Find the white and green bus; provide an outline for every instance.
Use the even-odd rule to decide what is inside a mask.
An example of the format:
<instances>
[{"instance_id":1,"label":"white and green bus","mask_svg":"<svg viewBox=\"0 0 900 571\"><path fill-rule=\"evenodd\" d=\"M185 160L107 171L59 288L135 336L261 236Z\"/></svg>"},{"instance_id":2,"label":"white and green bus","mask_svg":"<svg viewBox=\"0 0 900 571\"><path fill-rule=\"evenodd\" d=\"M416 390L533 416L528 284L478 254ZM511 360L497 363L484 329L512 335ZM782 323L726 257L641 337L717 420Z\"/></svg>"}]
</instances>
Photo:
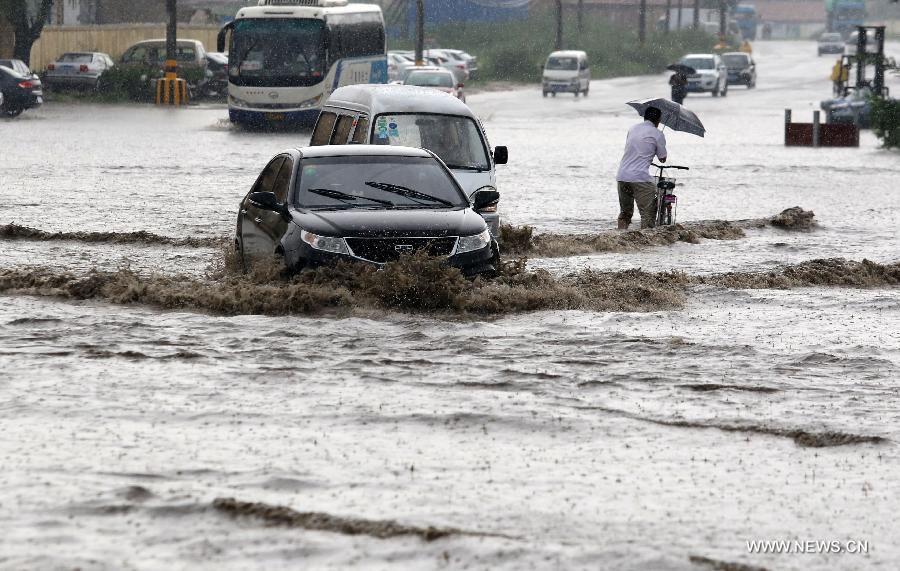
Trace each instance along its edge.
<instances>
[{"instance_id":1,"label":"white and green bus","mask_svg":"<svg viewBox=\"0 0 900 571\"><path fill-rule=\"evenodd\" d=\"M348 4L347 0L260 0L258 6L241 8L234 19L219 31L217 51L228 51L228 103L230 120L234 123L259 126L272 125L313 125L322 105L336 87L354 84L387 82L386 42L383 16L380 6L365 4Z\"/></svg>"}]
</instances>

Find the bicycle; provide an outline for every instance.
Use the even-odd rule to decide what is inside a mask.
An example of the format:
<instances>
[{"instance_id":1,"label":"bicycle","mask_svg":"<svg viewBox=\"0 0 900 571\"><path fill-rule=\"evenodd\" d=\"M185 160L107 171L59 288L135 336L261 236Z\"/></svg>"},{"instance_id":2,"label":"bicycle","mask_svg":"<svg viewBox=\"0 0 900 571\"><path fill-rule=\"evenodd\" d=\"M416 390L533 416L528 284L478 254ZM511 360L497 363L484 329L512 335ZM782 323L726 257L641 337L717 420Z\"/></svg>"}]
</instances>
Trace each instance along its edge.
<instances>
[{"instance_id":1,"label":"bicycle","mask_svg":"<svg viewBox=\"0 0 900 571\"><path fill-rule=\"evenodd\" d=\"M664 169L690 170L689 167L670 165L662 165L653 164L651 166L659 169L659 173L657 177L655 204L654 208L655 212L655 226L674 225L677 206L677 196L672 193L676 185L676 180L673 178L668 178L664 176Z\"/></svg>"}]
</instances>

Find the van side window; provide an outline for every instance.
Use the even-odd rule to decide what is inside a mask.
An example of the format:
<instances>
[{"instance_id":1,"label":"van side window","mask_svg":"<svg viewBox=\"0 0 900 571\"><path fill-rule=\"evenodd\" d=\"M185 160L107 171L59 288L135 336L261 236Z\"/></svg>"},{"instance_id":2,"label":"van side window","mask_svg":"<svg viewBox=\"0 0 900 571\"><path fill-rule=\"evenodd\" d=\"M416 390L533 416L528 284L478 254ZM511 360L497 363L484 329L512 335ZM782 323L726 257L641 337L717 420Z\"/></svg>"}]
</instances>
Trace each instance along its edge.
<instances>
[{"instance_id":1,"label":"van side window","mask_svg":"<svg viewBox=\"0 0 900 571\"><path fill-rule=\"evenodd\" d=\"M331 112L322 112L319 118L315 129L311 139L310 145L313 146L325 145L329 144L332 132L336 119L336 115Z\"/></svg>"},{"instance_id":2,"label":"van side window","mask_svg":"<svg viewBox=\"0 0 900 571\"><path fill-rule=\"evenodd\" d=\"M274 183L272 193L273 191L280 203L286 202L293 166L293 161L291 157L286 157L279 171Z\"/></svg>"},{"instance_id":3,"label":"van side window","mask_svg":"<svg viewBox=\"0 0 900 571\"><path fill-rule=\"evenodd\" d=\"M353 124L354 117L350 115L341 115L338 120L332 136L330 140L330 144L337 145L347 144L349 137L351 128Z\"/></svg>"},{"instance_id":4,"label":"van side window","mask_svg":"<svg viewBox=\"0 0 900 571\"><path fill-rule=\"evenodd\" d=\"M358 121L356 128L353 135L353 142L363 144L367 143L368 121L367 117L361 116Z\"/></svg>"}]
</instances>

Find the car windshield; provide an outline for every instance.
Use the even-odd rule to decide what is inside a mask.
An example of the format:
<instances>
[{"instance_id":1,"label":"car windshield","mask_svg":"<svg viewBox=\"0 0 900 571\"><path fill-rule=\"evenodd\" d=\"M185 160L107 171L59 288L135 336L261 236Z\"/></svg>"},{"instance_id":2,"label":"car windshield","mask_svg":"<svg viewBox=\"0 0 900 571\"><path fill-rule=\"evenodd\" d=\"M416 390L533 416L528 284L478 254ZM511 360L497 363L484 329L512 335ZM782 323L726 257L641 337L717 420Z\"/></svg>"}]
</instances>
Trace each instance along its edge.
<instances>
[{"instance_id":1,"label":"car windshield","mask_svg":"<svg viewBox=\"0 0 900 571\"><path fill-rule=\"evenodd\" d=\"M432 208L465 207L467 203L452 177L432 157L374 156L340 156L303 159L294 195L296 206L303 208L352 208L356 207L377 208Z\"/></svg>"},{"instance_id":2,"label":"car windshield","mask_svg":"<svg viewBox=\"0 0 900 571\"><path fill-rule=\"evenodd\" d=\"M412 72L408 77L406 81L407 85L434 87L454 87L454 79L451 73L431 72L425 72L419 71L417 72Z\"/></svg>"},{"instance_id":3,"label":"car windshield","mask_svg":"<svg viewBox=\"0 0 900 571\"><path fill-rule=\"evenodd\" d=\"M473 170L489 170L490 166L488 154L478 126L472 118L463 116L431 114L384 114L376 117L371 140L372 144L408 146L429 149L440 157L450 168Z\"/></svg>"},{"instance_id":4,"label":"car windshield","mask_svg":"<svg viewBox=\"0 0 900 571\"><path fill-rule=\"evenodd\" d=\"M682 59L680 63L698 70L710 70L714 69L714 60L710 57L688 57Z\"/></svg>"},{"instance_id":5,"label":"car windshield","mask_svg":"<svg viewBox=\"0 0 900 571\"><path fill-rule=\"evenodd\" d=\"M229 53L229 74L232 84L261 87L306 86L317 84L324 79L325 62L324 22L318 19L250 18L236 20L233 31L233 46Z\"/></svg>"},{"instance_id":6,"label":"car windshield","mask_svg":"<svg viewBox=\"0 0 900 571\"><path fill-rule=\"evenodd\" d=\"M825 42L841 42L841 35L837 33L827 33L820 36L820 41Z\"/></svg>"},{"instance_id":7,"label":"car windshield","mask_svg":"<svg viewBox=\"0 0 900 571\"><path fill-rule=\"evenodd\" d=\"M561 57L553 56L548 59L546 64L545 69L550 70L574 70L578 69L578 60L574 57Z\"/></svg>"},{"instance_id":8,"label":"car windshield","mask_svg":"<svg viewBox=\"0 0 900 571\"><path fill-rule=\"evenodd\" d=\"M58 61L65 63L91 63L93 57L92 54L76 53L67 53L62 55Z\"/></svg>"},{"instance_id":9,"label":"car windshield","mask_svg":"<svg viewBox=\"0 0 900 571\"><path fill-rule=\"evenodd\" d=\"M727 67L735 68L739 68L749 66L749 56L742 54L731 54L722 56Z\"/></svg>"}]
</instances>

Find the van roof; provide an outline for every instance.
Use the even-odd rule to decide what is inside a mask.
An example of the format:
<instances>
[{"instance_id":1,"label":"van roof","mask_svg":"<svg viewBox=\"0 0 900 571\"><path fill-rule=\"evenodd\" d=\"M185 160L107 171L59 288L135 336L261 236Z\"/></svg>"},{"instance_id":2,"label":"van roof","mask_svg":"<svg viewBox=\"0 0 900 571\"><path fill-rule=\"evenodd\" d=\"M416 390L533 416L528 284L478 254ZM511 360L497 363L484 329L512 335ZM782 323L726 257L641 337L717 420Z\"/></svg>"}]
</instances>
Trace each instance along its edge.
<instances>
[{"instance_id":1,"label":"van roof","mask_svg":"<svg viewBox=\"0 0 900 571\"><path fill-rule=\"evenodd\" d=\"M586 52L577 50L562 50L553 52L547 57L579 57L583 56L586 57Z\"/></svg>"},{"instance_id":2,"label":"van roof","mask_svg":"<svg viewBox=\"0 0 900 571\"><path fill-rule=\"evenodd\" d=\"M147 44L161 44L165 45L167 39L163 38L158 39L151 39L135 42L132 46ZM200 40L190 39L186 39L178 38L177 41L178 44L185 43L189 43L197 45L203 45ZM92 52L95 53L101 53L99 52Z\"/></svg>"},{"instance_id":3,"label":"van roof","mask_svg":"<svg viewBox=\"0 0 900 571\"><path fill-rule=\"evenodd\" d=\"M405 85L361 84L340 87L332 93L325 105L368 111L373 116L385 113L430 113L465 116L475 118L474 114L467 105L455 97L439 90L430 88Z\"/></svg>"},{"instance_id":4,"label":"van roof","mask_svg":"<svg viewBox=\"0 0 900 571\"><path fill-rule=\"evenodd\" d=\"M329 145L302 147L297 149L304 158L313 158L343 156L400 156L426 158L433 156L425 149L404 146L382 145L353 144L351 145Z\"/></svg>"}]
</instances>

